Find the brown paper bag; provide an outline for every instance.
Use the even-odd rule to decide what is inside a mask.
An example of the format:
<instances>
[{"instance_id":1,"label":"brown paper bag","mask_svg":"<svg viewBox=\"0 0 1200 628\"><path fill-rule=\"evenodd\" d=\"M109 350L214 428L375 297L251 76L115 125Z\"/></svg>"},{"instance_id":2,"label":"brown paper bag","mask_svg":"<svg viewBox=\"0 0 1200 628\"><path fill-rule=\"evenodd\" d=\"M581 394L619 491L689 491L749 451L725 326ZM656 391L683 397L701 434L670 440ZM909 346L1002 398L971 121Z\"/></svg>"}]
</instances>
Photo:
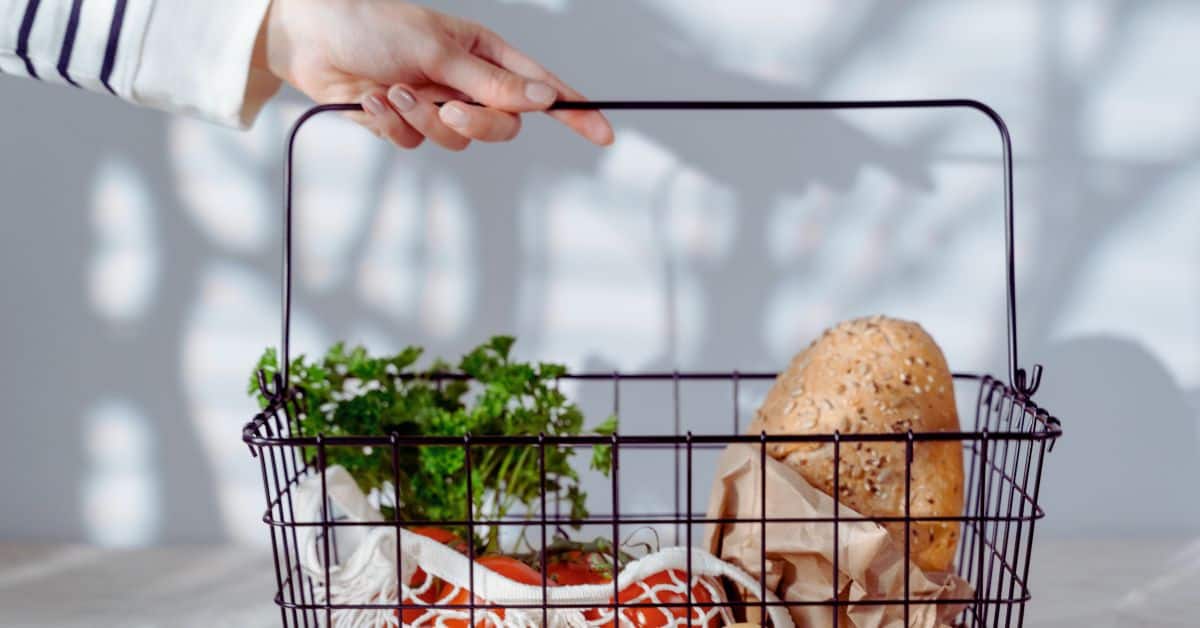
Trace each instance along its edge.
<instances>
[{"instance_id":1,"label":"brown paper bag","mask_svg":"<svg viewBox=\"0 0 1200 628\"><path fill-rule=\"evenodd\" d=\"M766 523L766 585L784 600L819 602L833 598L833 522ZM875 599L899 600L904 598L904 548L895 544L881 525L868 521L846 521L838 523L838 599L848 602ZM708 517L758 518L762 514L760 447L733 443L722 453L709 503ZM834 501L785 464L766 457L766 518L812 518L833 516ZM910 626L924 628L947 626L966 607L962 604L918 604L918 600L963 599L972 597L971 585L951 573L926 573L913 564L909 564ZM763 572L760 549L762 526L756 522L706 526L705 545L713 554L736 565L757 579ZM850 628L902 628L904 606L863 604L840 606L839 626ZM798 628L833 626L832 607L820 605L788 607ZM862 515L843 505L838 509L841 517L858 518ZM747 622L761 622L757 608L747 608ZM746 591L747 598L759 599L758 591Z\"/></svg>"}]
</instances>

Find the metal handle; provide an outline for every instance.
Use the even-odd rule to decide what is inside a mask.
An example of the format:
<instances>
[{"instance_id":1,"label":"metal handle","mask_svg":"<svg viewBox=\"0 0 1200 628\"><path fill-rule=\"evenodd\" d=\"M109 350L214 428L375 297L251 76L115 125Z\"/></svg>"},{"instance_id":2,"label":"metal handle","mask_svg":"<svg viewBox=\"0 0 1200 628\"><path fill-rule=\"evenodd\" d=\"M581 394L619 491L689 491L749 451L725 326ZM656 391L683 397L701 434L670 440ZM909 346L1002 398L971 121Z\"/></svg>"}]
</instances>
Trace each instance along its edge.
<instances>
[{"instance_id":1,"label":"metal handle","mask_svg":"<svg viewBox=\"0 0 1200 628\"><path fill-rule=\"evenodd\" d=\"M1011 140L1007 126L999 114L985 103L969 99L927 99L922 100L807 101L611 101L557 102L550 108L557 110L722 110L753 111L776 110L846 110L934 108L966 108L981 112L993 122L1001 138L1004 185L1004 199L1009 383L1013 390L1029 398L1039 389L1043 367L1036 363L1029 373L1019 367L1018 348L1014 245L1013 184ZM294 124L288 136L284 174L284 233L282 271L282 362L276 374L272 392L260 374L260 386L268 396L279 397L288 391L284 384L289 381L290 358L291 272L293 168L295 140L300 129L312 116L329 111L357 111L362 109L360 104L342 103L316 106L304 112Z\"/></svg>"}]
</instances>

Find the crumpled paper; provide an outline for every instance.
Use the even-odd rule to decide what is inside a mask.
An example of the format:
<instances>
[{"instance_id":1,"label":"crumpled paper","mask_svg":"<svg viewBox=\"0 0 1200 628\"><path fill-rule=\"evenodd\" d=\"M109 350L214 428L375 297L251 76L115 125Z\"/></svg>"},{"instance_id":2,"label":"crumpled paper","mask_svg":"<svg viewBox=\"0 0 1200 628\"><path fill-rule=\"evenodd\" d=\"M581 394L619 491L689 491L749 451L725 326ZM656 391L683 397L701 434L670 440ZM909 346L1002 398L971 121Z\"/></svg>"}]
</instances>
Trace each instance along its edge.
<instances>
[{"instance_id":1,"label":"crumpled paper","mask_svg":"<svg viewBox=\"0 0 1200 628\"><path fill-rule=\"evenodd\" d=\"M771 523L769 519L833 517L834 499L814 487L790 467L768 456L766 460L766 585L784 601L829 601L833 594L834 523L830 522ZM904 598L904 547L895 543L881 525L868 521L845 521L838 523L838 599L852 602L871 599L899 600ZM759 518L762 512L761 452L758 446L732 443L721 455L709 503L708 518ZM910 608L909 626L923 628L950 626L965 604L922 604L916 602L943 599L970 599L974 593L969 583L950 573L928 573L909 563ZM711 553L736 565L757 579L762 575L761 525L757 523L708 524L704 541ZM904 606L863 603L840 607L839 626L854 628L903 628ZM823 605L788 607L797 628L833 626L833 608ZM761 622L757 607L747 607L747 622ZM841 504L839 517L858 518L862 515ZM743 592L747 598L758 599L758 587Z\"/></svg>"}]
</instances>

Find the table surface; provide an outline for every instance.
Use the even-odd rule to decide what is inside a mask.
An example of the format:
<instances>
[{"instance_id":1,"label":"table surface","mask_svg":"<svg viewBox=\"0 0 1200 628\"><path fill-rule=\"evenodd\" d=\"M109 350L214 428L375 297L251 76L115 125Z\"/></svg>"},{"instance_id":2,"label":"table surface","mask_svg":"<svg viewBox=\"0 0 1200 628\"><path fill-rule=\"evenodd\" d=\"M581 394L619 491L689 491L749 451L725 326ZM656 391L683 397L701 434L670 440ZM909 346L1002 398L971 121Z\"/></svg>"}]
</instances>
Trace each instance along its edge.
<instances>
[{"instance_id":1,"label":"table surface","mask_svg":"<svg viewBox=\"0 0 1200 628\"><path fill-rule=\"evenodd\" d=\"M76 627L115 626L135 628L196 627L265 628L279 626L279 615L271 601L272 580L269 554L247 548L191 546L130 550L110 550L79 546L0 544L0 627ZM1034 597L1028 608L1026 627L1196 626L1200 602L1200 539L1097 539L1093 540L1042 540L1035 552L1031 578Z\"/></svg>"}]
</instances>

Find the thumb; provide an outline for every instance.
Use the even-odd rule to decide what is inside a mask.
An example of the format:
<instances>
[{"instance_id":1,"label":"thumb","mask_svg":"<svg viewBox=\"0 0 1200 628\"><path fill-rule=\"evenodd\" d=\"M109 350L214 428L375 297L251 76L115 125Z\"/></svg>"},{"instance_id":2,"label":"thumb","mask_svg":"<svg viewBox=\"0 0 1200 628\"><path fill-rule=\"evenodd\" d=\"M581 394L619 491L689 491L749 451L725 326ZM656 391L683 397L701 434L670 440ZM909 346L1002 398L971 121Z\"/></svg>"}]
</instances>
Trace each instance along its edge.
<instances>
[{"instance_id":1,"label":"thumb","mask_svg":"<svg viewBox=\"0 0 1200 628\"><path fill-rule=\"evenodd\" d=\"M558 97L558 91L548 83L528 79L479 57L461 48L457 48L442 57L425 72L431 79L461 92L483 105L510 112L540 111L549 107Z\"/></svg>"}]
</instances>

